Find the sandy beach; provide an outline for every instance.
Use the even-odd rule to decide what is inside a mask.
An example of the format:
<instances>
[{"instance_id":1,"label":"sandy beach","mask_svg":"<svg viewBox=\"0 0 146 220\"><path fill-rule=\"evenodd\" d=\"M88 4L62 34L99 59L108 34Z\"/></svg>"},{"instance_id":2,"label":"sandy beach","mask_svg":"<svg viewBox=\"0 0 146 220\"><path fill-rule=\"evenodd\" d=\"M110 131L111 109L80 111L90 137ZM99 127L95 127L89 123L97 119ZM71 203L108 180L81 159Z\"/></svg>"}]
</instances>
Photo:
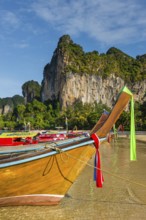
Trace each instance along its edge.
<instances>
[{"instance_id":1,"label":"sandy beach","mask_svg":"<svg viewBox=\"0 0 146 220\"><path fill-rule=\"evenodd\" d=\"M43 220L47 219L50 220L102 220L100 219L109 220L141 220L146 219L146 177L145 173L146 161L146 135L137 135L137 161L130 161L130 145L129 138L119 138L115 141L112 141L110 144L106 142L100 146L101 159L104 178L104 183L103 188L97 188L94 179L93 181L94 156L89 162L84 170L74 183L61 203L57 206L50 207L48 206L45 207L41 206L34 207L30 206L10 207L0 207L0 219L4 220L4 219L8 220L12 219L17 220L28 220L26 219Z\"/></svg>"},{"instance_id":2,"label":"sandy beach","mask_svg":"<svg viewBox=\"0 0 146 220\"><path fill-rule=\"evenodd\" d=\"M139 142L137 141L144 142L145 144L146 140L146 132L144 131L140 132L136 132L136 141ZM126 132L121 133L123 132L119 133L118 132L118 137L121 138L130 139L130 136L128 131L128 135Z\"/></svg>"},{"instance_id":3,"label":"sandy beach","mask_svg":"<svg viewBox=\"0 0 146 220\"><path fill-rule=\"evenodd\" d=\"M146 135L136 135L136 139L137 141L146 142Z\"/></svg>"}]
</instances>

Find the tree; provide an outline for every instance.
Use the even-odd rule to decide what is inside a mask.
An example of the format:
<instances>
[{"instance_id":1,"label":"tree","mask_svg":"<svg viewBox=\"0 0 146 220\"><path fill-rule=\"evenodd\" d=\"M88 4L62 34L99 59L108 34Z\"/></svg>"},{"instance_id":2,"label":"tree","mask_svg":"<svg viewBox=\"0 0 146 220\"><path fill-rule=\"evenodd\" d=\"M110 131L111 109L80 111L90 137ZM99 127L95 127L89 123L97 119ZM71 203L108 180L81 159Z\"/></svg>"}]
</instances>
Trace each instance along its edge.
<instances>
[{"instance_id":1,"label":"tree","mask_svg":"<svg viewBox=\"0 0 146 220\"><path fill-rule=\"evenodd\" d=\"M17 118L23 120L25 109L26 111L26 106L24 105L18 105L16 109L17 113L15 114L17 114Z\"/></svg>"},{"instance_id":2,"label":"tree","mask_svg":"<svg viewBox=\"0 0 146 220\"><path fill-rule=\"evenodd\" d=\"M3 119L3 117L4 116L0 115L0 129L1 131L4 127L5 123Z\"/></svg>"}]
</instances>

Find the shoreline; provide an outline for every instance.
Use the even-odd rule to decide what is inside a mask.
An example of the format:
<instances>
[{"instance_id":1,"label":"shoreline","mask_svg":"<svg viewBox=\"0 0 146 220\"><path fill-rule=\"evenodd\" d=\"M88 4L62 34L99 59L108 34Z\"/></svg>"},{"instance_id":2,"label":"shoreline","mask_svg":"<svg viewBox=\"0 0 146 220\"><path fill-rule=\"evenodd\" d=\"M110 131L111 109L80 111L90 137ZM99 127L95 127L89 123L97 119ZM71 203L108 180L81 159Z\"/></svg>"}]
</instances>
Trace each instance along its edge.
<instances>
[{"instance_id":1,"label":"shoreline","mask_svg":"<svg viewBox=\"0 0 146 220\"><path fill-rule=\"evenodd\" d=\"M136 141L146 143L146 134L136 134ZM126 133L122 134L121 133L117 135L117 138L123 138L130 139L130 134L128 133L127 135Z\"/></svg>"}]
</instances>

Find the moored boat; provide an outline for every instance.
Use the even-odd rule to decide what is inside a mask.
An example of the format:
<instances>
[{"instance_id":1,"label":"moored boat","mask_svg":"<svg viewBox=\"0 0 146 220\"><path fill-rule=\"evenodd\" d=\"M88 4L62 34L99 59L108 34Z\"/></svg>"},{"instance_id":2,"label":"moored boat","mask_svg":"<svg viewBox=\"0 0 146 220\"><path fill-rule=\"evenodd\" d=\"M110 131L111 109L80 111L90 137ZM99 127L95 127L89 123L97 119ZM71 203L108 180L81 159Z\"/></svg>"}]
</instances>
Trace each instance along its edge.
<instances>
[{"instance_id":1,"label":"moored boat","mask_svg":"<svg viewBox=\"0 0 146 220\"><path fill-rule=\"evenodd\" d=\"M65 140L44 145L45 147L35 152L27 152L11 155L13 154L4 155L0 160L0 199L0 206L17 205L53 205L58 204L65 195L78 176L82 171L92 156L96 153L96 166L96 175L98 175L97 182L97 186L102 187L103 179L100 166L99 144L107 140L107 135L127 104L131 98L131 94L127 93L124 89L120 94L116 103L110 114L106 118L102 115L100 119L88 135L81 135L81 136Z\"/></svg>"},{"instance_id":2,"label":"moored boat","mask_svg":"<svg viewBox=\"0 0 146 220\"><path fill-rule=\"evenodd\" d=\"M36 133L30 134L32 133L26 133L26 134L22 132L16 133L17 132L13 133L14 132L0 135L0 147L3 146L13 146L30 145L35 144L48 142L52 142L66 139L75 137L80 136L84 133L82 132L63 132L57 133L59 132L53 133L46 132L44 133Z\"/></svg>"},{"instance_id":3,"label":"moored boat","mask_svg":"<svg viewBox=\"0 0 146 220\"><path fill-rule=\"evenodd\" d=\"M37 134L36 136L39 143L48 142L49 142L52 141L50 142L57 141L67 139L72 138L83 135L85 133L83 132L77 132L70 131L66 132L53 133L45 132L47 133Z\"/></svg>"},{"instance_id":4,"label":"moored boat","mask_svg":"<svg viewBox=\"0 0 146 220\"><path fill-rule=\"evenodd\" d=\"M48 142L53 141L51 142L56 141L67 139L67 135L63 133L58 134L60 133L51 133L53 134L49 133L45 133L43 134L39 134L35 137L37 137L39 143Z\"/></svg>"},{"instance_id":5,"label":"moored boat","mask_svg":"<svg viewBox=\"0 0 146 220\"><path fill-rule=\"evenodd\" d=\"M77 177L88 161L95 152L95 148L90 145L94 142L88 138L88 142L86 137L79 138L81 139L73 140L72 138L72 142L65 142L62 146L58 147L50 144L49 147L34 153L25 153L20 155L16 157L1 159L0 162L0 171L1 175L0 184L1 189L0 194L0 205L50 205L57 204L64 196L67 191L73 183ZM79 160L84 157L84 163ZM86 139L86 144L84 143Z\"/></svg>"},{"instance_id":6,"label":"moored boat","mask_svg":"<svg viewBox=\"0 0 146 220\"><path fill-rule=\"evenodd\" d=\"M21 138L23 137L1 137L0 140L0 146L19 146L24 145L37 144L38 142L38 140L31 137Z\"/></svg>"},{"instance_id":7,"label":"moored boat","mask_svg":"<svg viewBox=\"0 0 146 220\"><path fill-rule=\"evenodd\" d=\"M38 141L35 137L37 133L35 132L5 132L0 135L0 147L3 146L15 146L24 145L37 144L38 142Z\"/></svg>"}]
</instances>

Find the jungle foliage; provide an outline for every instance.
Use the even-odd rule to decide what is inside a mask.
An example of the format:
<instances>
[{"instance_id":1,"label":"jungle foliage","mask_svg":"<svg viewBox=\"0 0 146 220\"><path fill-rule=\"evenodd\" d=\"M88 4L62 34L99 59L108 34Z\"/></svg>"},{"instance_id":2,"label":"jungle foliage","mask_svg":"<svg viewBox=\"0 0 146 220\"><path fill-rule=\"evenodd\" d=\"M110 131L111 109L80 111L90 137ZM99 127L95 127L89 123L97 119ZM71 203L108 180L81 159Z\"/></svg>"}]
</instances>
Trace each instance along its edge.
<instances>
[{"instance_id":1,"label":"jungle foliage","mask_svg":"<svg viewBox=\"0 0 146 220\"><path fill-rule=\"evenodd\" d=\"M62 127L66 130L66 117L68 121L68 129L71 130L76 129L74 128L81 129L90 130L95 125L102 113L105 108L108 112L110 109L106 106L102 104L93 103L92 105L87 103L83 105L81 102L77 102L72 106L70 106L66 109L61 110L59 102L57 100L53 102L48 100L45 104L35 99L30 103L25 104L20 104L15 107L13 112L10 112L6 115L0 115L0 129L4 129L6 128L12 130L24 130L29 122L31 129L54 129L57 127ZM136 102L135 105L135 120L136 130L146 130L146 102L142 105ZM124 111L117 122L116 125L117 128L120 124L124 125L124 130L129 130L130 122L130 111L126 112Z\"/></svg>"},{"instance_id":2,"label":"jungle foliage","mask_svg":"<svg viewBox=\"0 0 146 220\"><path fill-rule=\"evenodd\" d=\"M24 104L24 98L23 97L19 95L16 95L12 97L0 98L0 108L1 108L6 105L8 105L13 108L13 107L18 105L19 104Z\"/></svg>"},{"instance_id":3,"label":"jungle foliage","mask_svg":"<svg viewBox=\"0 0 146 220\"><path fill-rule=\"evenodd\" d=\"M135 58L129 56L120 50L114 47L110 48L107 52L106 54L99 54L98 51L88 52L84 52L81 46L77 44L74 43L71 39L69 35L64 35L60 40L58 46L59 49L63 52L67 59L68 63L65 68L63 73L67 74L71 72L74 73L85 74L83 73L90 74L94 74L102 76L104 78L108 77L111 73L114 73L115 75L120 77L128 83L133 83L137 81L141 81L146 78L146 55L138 56Z\"/></svg>"}]
</instances>

